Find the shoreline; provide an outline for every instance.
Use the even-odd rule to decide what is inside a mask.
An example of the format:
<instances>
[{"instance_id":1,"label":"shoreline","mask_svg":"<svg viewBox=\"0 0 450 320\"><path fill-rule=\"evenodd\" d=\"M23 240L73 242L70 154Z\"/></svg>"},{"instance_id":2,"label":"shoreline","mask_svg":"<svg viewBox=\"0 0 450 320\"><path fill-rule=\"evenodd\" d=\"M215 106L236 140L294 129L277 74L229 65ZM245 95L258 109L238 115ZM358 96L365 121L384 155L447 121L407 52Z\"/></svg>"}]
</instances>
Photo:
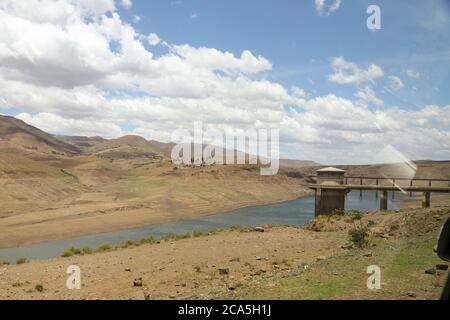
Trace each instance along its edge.
<instances>
[{"instance_id":1,"label":"shoreline","mask_svg":"<svg viewBox=\"0 0 450 320\"><path fill-rule=\"evenodd\" d=\"M135 223L137 224L130 223L130 225L122 228L96 228L103 231L81 232L76 232L64 237L41 237L42 240L38 240L34 241L20 240L18 245L8 246L0 245L0 249L14 249L47 243L61 240L65 240L87 236L92 236L117 232L123 231L143 228L176 222L194 220L221 214L230 213L234 211L246 208L251 208L279 204L298 200L313 196L313 193L308 192L300 196L288 197L275 201L257 201L253 203L240 203L239 205L230 207L224 206L217 210L199 214L191 213L186 214L184 218L166 218L158 219L158 222L152 223Z\"/></svg>"},{"instance_id":2,"label":"shoreline","mask_svg":"<svg viewBox=\"0 0 450 320\"><path fill-rule=\"evenodd\" d=\"M112 228L107 230L88 232L77 233L64 237L42 237L42 240L36 241L24 241L18 245L12 246L0 246L0 249L15 249L48 243L55 241L60 241L78 238L88 236L92 236L101 235L118 232L155 226L166 224L175 223L182 221L189 221L222 214L233 213L234 211L246 208L253 208L284 203L303 199L314 196L314 192L308 192L302 195L269 202L261 201L253 203L242 203L237 206L229 207L225 206L219 210L198 214L187 214L184 218L176 219L171 218L161 219L157 222L148 224L146 223L139 223L134 225L121 228ZM400 204L406 208L416 208L420 207L421 199L418 195L412 198L402 199L395 199L394 202Z\"/></svg>"}]
</instances>

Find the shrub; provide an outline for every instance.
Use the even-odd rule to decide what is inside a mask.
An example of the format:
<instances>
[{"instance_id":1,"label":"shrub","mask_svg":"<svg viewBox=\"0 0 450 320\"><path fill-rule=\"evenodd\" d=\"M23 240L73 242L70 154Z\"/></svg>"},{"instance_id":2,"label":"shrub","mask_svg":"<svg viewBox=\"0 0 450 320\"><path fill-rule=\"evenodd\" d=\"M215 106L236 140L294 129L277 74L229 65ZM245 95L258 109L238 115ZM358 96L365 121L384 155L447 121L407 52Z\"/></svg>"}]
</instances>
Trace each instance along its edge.
<instances>
[{"instance_id":1,"label":"shrub","mask_svg":"<svg viewBox=\"0 0 450 320\"><path fill-rule=\"evenodd\" d=\"M361 212L352 212L351 216L353 221L360 220L362 219L364 214Z\"/></svg>"},{"instance_id":2,"label":"shrub","mask_svg":"<svg viewBox=\"0 0 450 320\"><path fill-rule=\"evenodd\" d=\"M42 284L38 284L35 286L35 290L39 292L43 292L44 290L44 286Z\"/></svg>"},{"instance_id":3,"label":"shrub","mask_svg":"<svg viewBox=\"0 0 450 320\"><path fill-rule=\"evenodd\" d=\"M334 209L336 210L333 210L332 215L340 216L344 216L345 214L345 210L338 209Z\"/></svg>"},{"instance_id":4,"label":"shrub","mask_svg":"<svg viewBox=\"0 0 450 320\"><path fill-rule=\"evenodd\" d=\"M142 238L140 241L141 244L152 244L156 242L156 241L152 236L148 236L150 237Z\"/></svg>"},{"instance_id":5,"label":"shrub","mask_svg":"<svg viewBox=\"0 0 450 320\"><path fill-rule=\"evenodd\" d=\"M85 247L81 249L83 255L87 254L91 254L93 251L92 249L88 247Z\"/></svg>"},{"instance_id":6,"label":"shrub","mask_svg":"<svg viewBox=\"0 0 450 320\"><path fill-rule=\"evenodd\" d=\"M100 245L95 251L98 252L104 252L112 250L112 247L108 244L102 244L104 245Z\"/></svg>"},{"instance_id":7,"label":"shrub","mask_svg":"<svg viewBox=\"0 0 450 320\"><path fill-rule=\"evenodd\" d=\"M67 250L67 251L62 252L60 256L64 258L70 257L73 256L73 252L71 250Z\"/></svg>"},{"instance_id":8,"label":"shrub","mask_svg":"<svg viewBox=\"0 0 450 320\"><path fill-rule=\"evenodd\" d=\"M194 231L192 234L194 238L197 238L203 236L203 232L201 231Z\"/></svg>"},{"instance_id":9,"label":"shrub","mask_svg":"<svg viewBox=\"0 0 450 320\"><path fill-rule=\"evenodd\" d=\"M393 223L390 227L390 231L396 231L400 229L400 227L398 223Z\"/></svg>"},{"instance_id":10,"label":"shrub","mask_svg":"<svg viewBox=\"0 0 450 320\"><path fill-rule=\"evenodd\" d=\"M135 241L131 240L126 240L128 241L123 242L120 247L123 248L127 248L131 246L138 246L139 243Z\"/></svg>"},{"instance_id":11,"label":"shrub","mask_svg":"<svg viewBox=\"0 0 450 320\"><path fill-rule=\"evenodd\" d=\"M17 265L23 264L28 262L28 259L26 258L19 258L16 262Z\"/></svg>"},{"instance_id":12,"label":"shrub","mask_svg":"<svg viewBox=\"0 0 450 320\"><path fill-rule=\"evenodd\" d=\"M362 248L368 245L368 239L369 235L368 230L366 227L361 227L361 226L350 230L348 234L349 234L350 240L354 245L360 248Z\"/></svg>"}]
</instances>

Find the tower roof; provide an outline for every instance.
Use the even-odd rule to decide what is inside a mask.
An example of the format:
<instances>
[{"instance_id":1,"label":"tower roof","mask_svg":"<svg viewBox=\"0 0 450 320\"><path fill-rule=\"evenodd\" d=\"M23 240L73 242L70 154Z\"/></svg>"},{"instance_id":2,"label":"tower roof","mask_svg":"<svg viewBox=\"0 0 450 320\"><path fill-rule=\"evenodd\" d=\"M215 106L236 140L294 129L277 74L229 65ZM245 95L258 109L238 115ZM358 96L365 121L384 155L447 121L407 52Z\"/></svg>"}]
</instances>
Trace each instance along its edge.
<instances>
[{"instance_id":1,"label":"tower roof","mask_svg":"<svg viewBox=\"0 0 450 320\"><path fill-rule=\"evenodd\" d=\"M342 170L337 168L331 167L326 167L328 168L324 168L316 171L319 172L340 172L344 173L345 171L346 170Z\"/></svg>"}]
</instances>

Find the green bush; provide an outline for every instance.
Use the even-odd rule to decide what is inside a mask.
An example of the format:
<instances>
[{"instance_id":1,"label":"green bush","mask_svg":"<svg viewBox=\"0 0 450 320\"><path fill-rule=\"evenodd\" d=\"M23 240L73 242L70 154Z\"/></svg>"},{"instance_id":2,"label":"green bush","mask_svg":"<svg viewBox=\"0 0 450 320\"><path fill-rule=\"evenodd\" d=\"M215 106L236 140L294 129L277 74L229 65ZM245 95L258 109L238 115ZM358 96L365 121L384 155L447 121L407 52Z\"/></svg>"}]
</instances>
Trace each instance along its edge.
<instances>
[{"instance_id":1,"label":"green bush","mask_svg":"<svg viewBox=\"0 0 450 320\"><path fill-rule=\"evenodd\" d=\"M196 238L200 237L204 235L202 231L194 231L192 234L194 238Z\"/></svg>"},{"instance_id":2,"label":"green bush","mask_svg":"<svg viewBox=\"0 0 450 320\"><path fill-rule=\"evenodd\" d=\"M143 244L152 244L156 242L157 241L153 238L155 237L150 236L145 238L140 239L140 243Z\"/></svg>"},{"instance_id":3,"label":"green bush","mask_svg":"<svg viewBox=\"0 0 450 320\"><path fill-rule=\"evenodd\" d=\"M332 215L340 216L344 216L346 214L345 210L338 209L334 209L336 210L333 210Z\"/></svg>"},{"instance_id":4,"label":"green bush","mask_svg":"<svg viewBox=\"0 0 450 320\"><path fill-rule=\"evenodd\" d=\"M73 252L71 250L67 250L67 251L62 252L60 256L64 258L70 257L73 256Z\"/></svg>"},{"instance_id":5,"label":"green bush","mask_svg":"<svg viewBox=\"0 0 450 320\"><path fill-rule=\"evenodd\" d=\"M88 247L85 247L81 249L83 255L91 254L93 251L92 249Z\"/></svg>"},{"instance_id":6,"label":"green bush","mask_svg":"<svg viewBox=\"0 0 450 320\"><path fill-rule=\"evenodd\" d=\"M365 227L361 227L361 226L350 230L348 234L349 234L350 240L354 245L360 248L366 247L369 243L368 239L369 235L368 229Z\"/></svg>"},{"instance_id":7,"label":"green bush","mask_svg":"<svg viewBox=\"0 0 450 320\"><path fill-rule=\"evenodd\" d=\"M26 258L19 258L16 262L17 265L23 264L28 262L28 259Z\"/></svg>"},{"instance_id":8,"label":"green bush","mask_svg":"<svg viewBox=\"0 0 450 320\"><path fill-rule=\"evenodd\" d=\"M111 251L112 249L112 247L108 244L104 244L102 245L101 245L94 251L99 252L104 252Z\"/></svg>"},{"instance_id":9,"label":"green bush","mask_svg":"<svg viewBox=\"0 0 450 320\"><path fill-rule=\"evenodd\" d=\"M370 227L373 226L377 223L375 221L371 220L369 220L367 224L369 228Z\"/></svg>"},{"instance_id":10,"label":"green bush","mask_svg":"<svg viewBox=\"0 0 450 320\"><path fill-rule=\"evenodd\" d=\"M35 286L35 290L39 292L43 292L44 290L44 286L42 284L38 284Z\"/></svg>"}]
</instances>

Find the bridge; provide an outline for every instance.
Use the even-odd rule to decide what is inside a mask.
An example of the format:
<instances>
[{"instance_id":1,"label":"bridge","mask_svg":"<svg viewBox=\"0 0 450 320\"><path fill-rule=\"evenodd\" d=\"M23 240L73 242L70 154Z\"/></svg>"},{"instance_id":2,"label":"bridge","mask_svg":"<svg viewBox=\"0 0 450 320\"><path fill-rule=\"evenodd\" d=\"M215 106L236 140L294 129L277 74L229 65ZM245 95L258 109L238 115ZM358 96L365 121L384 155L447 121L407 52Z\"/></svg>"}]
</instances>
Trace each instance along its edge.
<instances>
[{"instance_id":1,"label":"bridge","mask_svg":"<svg viewBox=\"0 0 450 320\"><path fill-rule=\"evenodd\" d=\"M315 190L315 215L327 215L331 214L336 210L344 210L345 206L345 197L347 193L353 190L359 190L362 197L362 191L376 191L376 197L380 192L380 210L384 211L388 209L388 192L391 191L393 199L395 198L395 192L410 193L422 193L422 207L427 208L431 206L431 193L450 193L450 179L432 179L392 177L375 177L353 176L345 176L345 171L331 167L323 169L317 171L317 176L309 177L316 180L316 183L308 185L309 188Z\"/></svg>"}]
</instances>

